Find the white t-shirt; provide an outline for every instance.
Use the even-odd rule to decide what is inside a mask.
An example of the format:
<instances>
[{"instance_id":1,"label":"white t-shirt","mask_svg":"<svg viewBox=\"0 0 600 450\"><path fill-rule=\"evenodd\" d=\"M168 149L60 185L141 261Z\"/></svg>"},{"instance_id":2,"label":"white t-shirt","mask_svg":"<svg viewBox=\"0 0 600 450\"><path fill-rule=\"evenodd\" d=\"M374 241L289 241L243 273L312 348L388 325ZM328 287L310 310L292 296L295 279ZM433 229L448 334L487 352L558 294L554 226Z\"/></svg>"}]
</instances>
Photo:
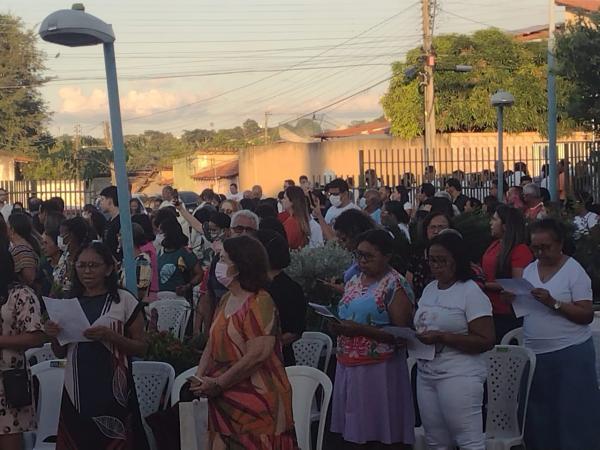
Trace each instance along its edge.
<instances>
[{"instance_id":1,"label":"white t-shirt","mask_svg":"<svg viewBox=\"0 0 600 450\"><path fill-rule=\"evenodd\" d=\"M411 238L408 224L400 223L398 225L399 229L403 232L407 239L409 243L411 242Z\"/></svg>"},{"instance_id":2,"label":"white t-shirt","mask_svg":"<svg viewBox=\"0 0 600 450\"><path fill-rule=\"evenodd\" d=\"M580 216L578 215L574 217L575 235L576 239L588 234L589 234L590 229L597 225L600 221L600 216L593 212L589 212L584 216Z\"/></svg>"},{"instance_id":3,"label":"white t-shirt","mask_svg":"<svg viewBox=\"0 0 600 450\"><path fill-rule=\"evenodd\" d=\"M334 225L335 221L343 212L348 210L355 209L360 210L360 208L355 204L351 202L346 205L347 206L341 207L337 207L331 206L328 210L325 216L324 221L329 225Z\"/></svg>"},{"instance_id":4,"label":"white t-shirt","mask_svg":"<svg viewBox=\"0 0 600 450\"><path fill-rule=\"evenodd\" d=\"M243 193L239 192L236 194L232 194L230 193L226 194L226 199L229 200L233 200L239 202L243 197Z\"/></svg>"},{"instance_id":5,"label":"white t-shirt","mask_svg":"<svg viewBox=\"0 0 600 450\"><path fill-rule=\"evenodd\" d=\"M0 208L0 212L3 216L6 222L8 223L9 216L11 215L13 207L13 205L9 203L5 203L4 206Z\"/></svg>"},{"instance_id":6,"label":"white t-shirt","mask_svg":"<svg viewBox=\"0 0 600 450\"><path fill-rule=\"evenodd\" d=\"M592 335L590 326L577 324L568 320L559 313L544 305L540 304L540 308L535 308L534 311L525 316L523 324L524 345L537 354L553 352L587 341ZM530 282L534 287L548 290L554 299L563 303L571 303L584 300L592 300L593 297L590 278L580 264L574 258L569 258L562 267L551 279L544 283L540 280L537 261L532 262L524 269L523 278Z\"/></svg>"},{"instance_id":7,"label":"white t-shirt","mask_svg":"<svg viewBox=\"0 0 600 450\"><path fill-rule=\"evenodd\" d=\"M311 233L308 246L311 248L322 247L324 244L324 239L322 230L320 226L316 221L311 218L309 221L310 231Z\"/></svg>"},{"instance_id":8,"label":"white t-shirt","mask_svg":"<svg viewBox=\"0 0 600 450\"><path fill-rule=\"evenodd\" d=\"M419 301L414 323L417 332L432 331L441 331L455 334L468 335L468 323L480 317L492 317L492 307L488 298L474 281L470 280L463 282L458 281L448 289L439 290L437 279L426 286ZM457 376L478 376L485 377L487 373L487 366L485 354L467 354L451 347L437 344L435 357L432 361L418 360L419 374L430 379L439 379Z\"/></svg>"}]
</instances>

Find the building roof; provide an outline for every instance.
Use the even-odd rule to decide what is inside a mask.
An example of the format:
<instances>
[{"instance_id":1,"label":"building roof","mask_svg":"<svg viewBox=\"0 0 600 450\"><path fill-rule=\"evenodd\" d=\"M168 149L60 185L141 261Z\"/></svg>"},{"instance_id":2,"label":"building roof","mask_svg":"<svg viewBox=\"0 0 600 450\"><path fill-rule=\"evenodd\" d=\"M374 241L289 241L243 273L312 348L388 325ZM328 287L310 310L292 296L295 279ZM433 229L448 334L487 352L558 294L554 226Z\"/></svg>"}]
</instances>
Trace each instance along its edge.
<instances>
[{"instance_id":1,"label":"building roof","mask_svg":"<svg viewBox=\"0 0 600 450\"><path fill-rule=\"evenodd\" d=\"M555 3L560 6L564 6L568 8L582 9L586 11L593 12L600 10L600 0L555 0Z\"/></svg>"},{"instance_id":2,"label":"building roof","mask_svg":"<svg viewBox=\"0 0 600 450\"><path fill-rule=\"evenodd\" d=\"M192 178L199 180L212 180L224 178L233 178L239 174L239 160L232 160L210 167L205 168L192 175Z\"/></svg>"},{"instance_id":3,"label":"building roof","mask_svg":"<svg viewBox=\"0 0 600 450\"><path fill-rule=\"evenodd\" d=\"M509 32L519 41L525 42L538 40L547 39L549 34L549 26L546 24L542 25L537 25ZM560 23L556 23L556 29L560 30L564 28L564 24Z\"/></svg>"},{"instance_id":4,"label":"building roof","mask_svg":"<svg viewBox=\"0 0 600 450\"><path fill-rule=\"evenodd\" d=\"M385 119L379 119L374 121L359 125L337 130L328 130L318 135L314 136L322 139L341 138L362 135L377 135L388 134L391 126L390 122Z\"/></svg>"}]
</instances>

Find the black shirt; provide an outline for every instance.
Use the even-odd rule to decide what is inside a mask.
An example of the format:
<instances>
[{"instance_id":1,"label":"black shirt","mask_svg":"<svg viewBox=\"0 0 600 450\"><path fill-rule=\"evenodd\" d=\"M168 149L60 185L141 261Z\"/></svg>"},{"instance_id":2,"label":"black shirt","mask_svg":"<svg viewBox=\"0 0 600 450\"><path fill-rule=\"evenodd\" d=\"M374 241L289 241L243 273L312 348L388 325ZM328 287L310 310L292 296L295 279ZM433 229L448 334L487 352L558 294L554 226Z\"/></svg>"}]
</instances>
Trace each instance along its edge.
<instances>
[{"instance_id":1,"label":"black shirt","mask_svg":"<svg viewBox=\"0 0 600 450\"><path fill-rule=\"evenodd\" d=\"M278 309L282 333L291 333L300 335L304 332L306 323L307 303L301 286L290 278L286 273L282 272L273 279L267 290L273 299ZM286 367L295 365L295 359L292 346L287 344L283 349L284 364Z\"/></svg>"},{"instance_id":2,"label":"black shirt","mask_svg":"<svg viewBox=\"0 0 600 450\"><path fill-rule=\"evenodd\" d=\"M115 258L119 261L121 260L121 253L119 250L118 235L120 232L121 223L120 225L120 216L118 215L108 221L106 225L104 230L102 239L104 244L108 246L112 253Z\"/></svg>"},{"instance_id":3,"label":"black shirt","mask_svg":"<svg viewBox=\"0 0 600 450\"><path fill-rule=\"evenodd\" d=\"M466 195L462 194L458 194L460 195L455 199L454 204L455 205L456 205L460 212L464 212L464 209L466 204L469 199Z\"/></svg>"}]
</instances>

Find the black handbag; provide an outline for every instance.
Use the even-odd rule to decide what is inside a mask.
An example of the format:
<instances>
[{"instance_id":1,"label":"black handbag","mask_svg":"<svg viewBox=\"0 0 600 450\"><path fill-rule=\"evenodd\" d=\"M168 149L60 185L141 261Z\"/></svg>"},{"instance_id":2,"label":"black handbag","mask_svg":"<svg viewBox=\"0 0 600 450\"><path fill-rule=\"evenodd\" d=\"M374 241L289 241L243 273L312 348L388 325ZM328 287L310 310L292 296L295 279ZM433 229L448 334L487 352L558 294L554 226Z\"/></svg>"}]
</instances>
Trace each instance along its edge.
<instances>
[{"instance_id":1,"label":"black handbag","mask_svg":"<svg viewBox=\"0 0 600 450\"><path fill-rule=\"evenodd\" d=\"M4 391L6 401L8 408L20 408L32 405L32 395L31 386L27 369L9 369L2 372Z\"/></svg>"}]
</instances>

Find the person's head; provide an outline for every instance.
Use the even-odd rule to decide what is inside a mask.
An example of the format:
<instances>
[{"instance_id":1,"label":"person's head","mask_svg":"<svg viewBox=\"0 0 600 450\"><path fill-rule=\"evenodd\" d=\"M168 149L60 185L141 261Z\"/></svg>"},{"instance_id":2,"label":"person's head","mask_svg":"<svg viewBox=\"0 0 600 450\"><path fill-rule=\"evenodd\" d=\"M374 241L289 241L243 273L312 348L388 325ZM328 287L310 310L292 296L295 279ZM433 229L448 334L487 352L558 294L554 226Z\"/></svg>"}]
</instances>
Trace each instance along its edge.
<instances>
[{"instance_id":1,"label":"person's head","mask_svg":"<svg viewBox=\"0 0 600 450\"><path fill-rule=\"evenodd\" d=\"M79 250L75 256L75 275L73 280L72 293L77 297L86 295L89 292L96 292L104 289L118 302L118 277L114 258L109 248L104 244L98 241L94 241L85 244Z\"/></svg>"},{"instance_id":2,"label":"person's head","mask_svg":"<svg viewBox=\"0 0 600 450\"><path fill-rule=\"evenodd\" d=\"M132 216L136 214L139 214L143 212L143 206L141 202L138 198L132 198L129 203L130 209L130 213Z\"/></svg>"},{"instance_id":3,"label":"person's head","mask_svg":"<svg viewBox=\"0 0 600 450\"><path fill-rule=\"evenodd\" d=\"M175 191L173 187L168 185L164 186L161 193L163 201L169 201L169 202L173 200L175 195Z\"/></svg>"},{"instance_id":4,"label":"person's head","mask_svg":"<svg viewBox=\"0 0 600 450\"><path fill-rule=\"evenodd\" d=\"M156 197L152 202L152 209L156 211L160 209L160 205L161 206L163 201L161 197Z\"/></svg>"},{"instance_id":5,"label":"person's head","mask_svg":"<svg viewBox=\"0 0 600 450\"><path fill-rule=\"evenodd\" d=\"M513 186L508 189L506 196L506 203L511 206L519 208L524 205L523 190L520 186Z\"/></svg>"},{"instance_id":6,"label":"person's head","mask_svg":"<svg viewBox=\"0 0 600 450\"><path fill-rule=\"evenodd\" d=\"M27 207L30 212L33 213L38 213L40 209L42 201L38 198L34 196L28 198L28 202L27 200L28 205Z\"/></svg>"},{"instance_id":7,"label":"person's head","mask_svg":"<svg viewBox=\"0 0 600 450\"><path fill-rule=\"evenodd\" d=\"M176 212L174 208L168 207L166 208L162 208L155 211L152 216L152 224L154 228L156 234L161 234L160 227L161 223L169 218L173 218L177 219Z\"/></svg>"},{"instance_id":8,"label":"person's head","mask_svg":"<svg viewBox=\"0 0 600 450\"><path fill-rule=\"evenodd\" d=\"M65 208L65 204L64 200L60 197L59 196L55 196L50 198L50 202L51 200L55 205L59 212L64 213Z\"/></svg>"},{"instance_id":9,"label":"person's head","mask_svg":"<svg viewBox=\"0 0 600 450\"><path fill-rule=\"evenodd\" d=\"M306 194L310 189L311 188L310 183L308 177L304 175L302 175L301 177L300 175L299 182L300 186Z\"/></svg>"},{"instance_id":10,"label":"person's head","mask_svg":"<svg viewBox=\"0 0 600 450\"><path fill-rule=\"evenodd\" d=\"M490 221L490 227L492 238L501 240L501 249L498 258L498 262L496 272L497 278L512 277L510 267L510 256L512 251L517 245L525 243L526 239L526 231L525 220L521 210L505 205L499 205L496 210Z\"/></svg>"},{"instance_id":11,"label":"person's head","mask_svg":"<svg viewBox=\"0 0 600 450\"><path fill-rule=\"evenodd\" d=\"M253 199L249 198L243 198L240 202L240 206L242 210L254 211L256 205Z\"/></svg>"},{"instance_id":12,"label":"person's head","mask_svg":"<svg viewBox=\"0 0 600 450\"><path fill-rule=\"evenodd\" d=\"M450 194L444 191L440 191L432 198L427 199L423 204L422 207L427 207L425 206L430 205L429 212L431 213L436 212L440 212L445 214L450 217L454 217L454 209L452 201L446 197Z\"/></svg>"},{"instance_id":13,"label":"person's head","mask_svg":"<svg viewBox=\"0 0 600 450\"><path fill-rule=\"evenodd\" d=\"M217 269L217 277L221 283L227 287L231 286L232 282L237 281L242 289L249 292L257 293L268 285L268 276L269 262L267 253L263 245L255 238L248 236L238 236L229 238L223 242L224 251L220 254L220 258ZM232 278L231 282L226 278Z\"/></svg>"},{"instance_id":14,"label":"person's head","mask_svg":"<svg viewBox=\"0 0 600 450\"><path fill-rule=\"evenodd\" d=\"M252 197L253 199L260 200L261 199L263 195L263 191L261 186L259 185L254 185L252 188Z\"/></svg>"},{"instance_id":15,"label":"person's head","mask_svg":"<svg viewBox=\"0 0 600 450\"><path fill-rule=\"evenodd\" d=\"M73 218L65 220L60 227L60 235L58 239L58 244L62 251L68 250L71 255L75 255L81 247L91 241L91 232L89 224L81 217L78 216Z\"/></svg>"},{"instance_id":16,"label":"person's head","mask_svg":"<svg viewBox=\"0 0 600 450\"><path fill-rule=\"evenodd\" d=\"M6 189L2 188L0 188L0 205L4 205L2 204L8 203L8 192Z\"/></svg>"},{"instance_id":17,"label":"person's head","mask_svg":"<svg viewBox=\"0 0 600 450\"><path fill-rule=\"evenodd\" d=\"M146 242L152 242L155 238L155 234L152 225L150 217L146 214L137 214L131 217L132 223L140 225L143 229L146 240Z\"/></svg>"},{"instance_id":18,"label":"person's head","mask_svg":"<svg viewBox=\"0 0 600 450\"><path fill-rule=\"evenodd\" d=\"M251 190L247 190L243 192L243 199L251 199L253 198L253 194Z\"/></svg>"},{"instance_id":19,"label":"person's head","mask_svg":"<svg viewBox=\"0 0 600 450\"><path fill-rule=\"evenodd\" d=\"M492 185L490 189L490 195L491 195L497 198L498 196L498 180L494 179L493 181L492 179ZM509 187L506 181L507 180L503 180L503 198L507 193L509 189Z\"/></svg>"},{"instance_id":20,"label":"person's head","mask_svg":"<svg viewBox=\"0 0 600 450\"><path fill-rule=\"evenodd\" d=\"M118 213L118 207L119 205L117 191L117 186L109 186L100 191L100 208L103 212L109 214L113 214L116 210Z\"/></svg>"},{"instance_id":21,"label":"person's head","mask_svg":"<svg viewBox=\"0 0 600 450\"><path fill-rule=\"evenodd\" d=\"M344 212L335 220L334 229L337 238L341 245L349 251L354 251L356 248L356 238L362 233L376 228L376 224L371 217L361 211L351 209Z\"/></svg>"},{"instance_id":22,"label":"person's head","mask_svg":"<svg viewBox=\"0 0 600 450\"><path fill-rule=\"evenodd\" d=\"M9 216L8 223L8 232L10 240L14 242L16 238L21 238L28 242L35 252L39 255L41 252L40 246L38 241L33 234L33 227L32 218L27 214L20 212L14 212Z\"/></svg>"},{"instance_id":23,"label":"person's head","mask_svg":"<svg viewBox=\"0 0 600 450\"><path fill-rule=\"evenodd\" d=\"M478 199L474 197L470 197L466 203L465 206L465 212L473 212L481 209L482 207L482 202Z\"/></svg>"},{"instance_id":24,"label":"person's head","mask_svg":"<svg viewBox=\"0 0 600 450\"><path fill-rule=\"evenodd\" d=\"M134 247L138 248L143 246L149 242L149 241L143 227L139 224L134 222L133 221L132 226L133 241Z\"/></svg>"},{"instance_id":25,"label":"person's head","mask_svg":"<svg viewBox=\"0 0 600 450\"><path fill-rule=\"evenodd\" d=\"M271 230L281 235L287 242L287 234L283 225L279 219L271 217L268 217L261 220L259 226L259 230Z\"/></svg>"},{"instance_id":26,"label":"person's head","mask_svg":"<svg viewBox=\"0 0 600 450\"><path fill-rule=\"evenodd\" d=\"M541 201L545 204L551 201L551 198L549 190L543 187L540 187L540 191Z\"/></svg>"},{"instance_id":27,"label":"person's head","mask_svg":"<svg viewBox=\"0 0 600 450\"><path fill-rule=\"evenodd\" d=\"M288 187L295 186L295 184L294 180L290 179L285 179L283 185L283 189L284 191L287 190Z\"/></svg>"},{"instance_id":28,"label":"person's head","mask_svg":"<svg viewBox=\"0 0 600 450\"><path fill-rule=\"evenodd\" d=\"M522 162L515 162L513 168L514 166L514 172L521 172L525 174L529 173L528 172L528 171L526 163Z\"/></svg>"},{"instance_id":29,"label":"person's head","mask_svg":"<svg viewBox=\"0 0 600 450\"><path fill-rule=\"evenodd\" d=\"M277 216L277 210L272 207L271 205L264 203L260 203L256 208L254 211L257 216L258 216L260 220L262 220L266 218L276 218Z\"/></svg>"},{"instance_id":30,"label":"person's head","mask_svg":"<svg viewBox=\"0 0 600 450\"><path fill-rule=\"evenodd\" d=\"M83 208L81 214L83 218L89 221L91 217L92 212L97 211L99 211L98 210L95 205L91 204L85 204Z\"/></svg>"},{"instance_id":31,"label":"person's head","mask_svg":"<svg viewBox=\"0 0 600 450\"><path fill-rule=\"evenodd\" d=\"M236 183L231 183L229 189L231 194L233 195L237 195L238 191L238 187Z\"/></svg>"},{"instance_id":32,"label":"person's head","mask_svg":"<svg viewBox=\"0 0 600 450\"><path fill-rule=\"evenodd\" d=\"M232 216L231 221L231 236L234 237L250 234L251 235L255 233L259 228L259 218L256 214L251 211L247 210L242 210L237 212Z\"/></svg>"},{"instance_id":33,"label":"person's head","mask_svg":"<svg viewBox=\"0 0 600 450\"><path fill-rule=\"evenodd\" d=\"M58 238L59 234L58 231L51 232L46 229L42 235L41 245L42 253L46 258L50 260L57 257L61 254L60 248L58 246Z\"/></svg>"},{"instance_id":34,"label":"person's head","mask_svg":"<svg viewBox=\"0 0 600 450\"><path fill-rule=\"evenodd\" d=\"M17 201L13 203L13 207L12 212L23 212L24 210L23 203L18 201Z\"/></svg>"},{"instance_id":35,"label":"person's head","mask_svg":"<svg viewBox=\"0 0 600 450\"><path fill-rule=\"evenodd\" d=\"M452 223L450 217L446 214L442 212L432 212L426 216L422 223L422 235L426 241L430 241L444 230L452 228Z\"/></svg>"},{"instance_id":36,"label":"person's head","mask_svg":"<svg viewBox=\"0 0 600 450\"><path fill-rule=\"evenodd\" d=\"M532 183L523 187L523 196L524 202L529 208L534 207L541 202L541 198L540 187L537 185Z\"/></svg>"},{"instance_id":37,"label":"person's head","mask_svg":"<svg viewBox=\"0 0 600 450\"><path fill-rule=\"evenodd\" d=\"M292 215L298 217L301 219L308 219L308 209L306 197L302 188L295 186L290 186L285 190L282 202L283 209Z\"/></svg>"},{"instance_id":38,"label":"person's head","mask_svg":"<svg viewBox=\"0 0 600 450\"><path fill-rule=\"evenodd\" d=\"M55 200L49 199L50 200L43 201L40 207L39 218L41 223L44 224L48 213L52 212L56 212L62 214L60 206Z\"/></svg>"},{"instance_id":39,"label":"person's head","mask_svg":"<svg viewBox=\"0 0 600 450\"><path fill-rule=\"evenodd\" d=\"M219 211L231 217L233 214L239 210L239 205L237 201L231 200L226 200L222 202L220 206Z\"/></svg>"},{"instance_id":40,"label":"person's head","mask_svg":"<svg viewBox=\"0 0 600 450\"><path fill-rule=\"evenodd\" d=\"M385 202L389 201L392 194L392 189L388 186L381 186L378 191L380 198L381 202Z\"/></svg>"},{"instance_id":41,"label":"person's head","mask_svg":"<svg viewBox=\"0 0 600 450\"><path fill-rule=\"evenodd\" d=\"M525 175L526 176L522 176L520 182L521 187L523 187L533 182L533 180L531 176Z\"/></svg>"},{"instance_id":42,"label":"person's head","mask_svg":"<svg viewBox=\"0 0 600 450\"><path fill-rule=\"evenodd\" d=\"M593 203L593 198L590 193L582 190L575 190L574 195L575 201L574 205L574 209L577 214L586 214L589 210Z\"/></svg>"},{"instance_id":43,"label":"person's head","mask_svg":"<svg viewBox=\"0 0 600 450\"><path fill-rule=\"evenodd\" d=\"M428 263L432 274L439 283L448 285L456 281L466 281L472 278L472 272L468 256L468 252L465 251L465 243L461 235L452 229L439 234L430 241L428 249Z\"/></svg>"},{"instance_id":44,"label":"person's head","mask_svg":"<svg viewBox=\"0 0 600 450\"><path fill-rule=\"evenodd\" d=\"M289 246L287 240L277 232L272 230L259 230L256 235L257 239L262 243L268 254L270 270L275 271L280 271L286 268L290 265L291 260Z\"/></svg>"},{"instance_id":45,"label":"person's head","mask_svg":"<svg viewBox=\"0 0 600 450\"><path fill-rule=\"evenodd\" d=\"M208 224L208 229L207 238L212 242L219 240L221 241L229 237L230 228L231 224L231 220L230 216L221 212L213 212L210 217Z\"/></svg>"},{"instance_id":46,"label":"person's head","mask_svg":"<svg viewBox=\"0 0 600 450\"><path fill-rule=\"evenodd\" d=\"M495 212L499 204L497 197L496 197L492 195L489 195L484 198L483 206L482 207L485 212L491 217Z\"/></svg>"},{"instance_id":47,"label":"person's head","mask_svg":"<svg viewBox=\"0 0 600 450\"><path fill-rule=\"evenodd\" d=\"M369 213L374 213L377 209L381 208L383 202L382 201L381 195L379 191L375 189L368 189L364 194L364 209Z\"/></svg>"},{"instance_id":48,"label":"person's head","mask_svg":"<svg viewBox=\"0 0 600 450\"><path fill-rule=\"evenodd\" d=\"M172 250L178 250L188 245L189 239L183 232L180 224L175 216L171 216L162 221L159 227L160 231L164 237L162 245L165 249Z\"/></svg>"},{"instance_id":49,"label":"person's head","mask_svg":"<svg viewBox=\"0 0 600 450\"><path fill-rule=\"evenodd\" d=\"M359 265L359 270L367 276L376 277L384 274L389 268L389 264L392 256L393 246L393 239L387 231L379 229L373 229L360 234L356 239L356 249L354 253L355 258Z\"/></svg>"},{"instance_id":50,"label":"person's head","mask_svg":"<svg viewBox=\"0 0 600 450\"><path fill-rule=\"evenodd\" d=\"M391 195L390 199L399 201L403 204L410 202L409 190L406 186L401 184L401 185L396 186L396 192Z\"/></svg>"},{"instance_id":51,"label":"person's head","mask_svg":"<svg viewBox=\"0 0 600 450\"><path fill-rule=\"evenodd\" d=\"M530 227L530 247L534 255L543 266L556 266L560 261L562 257L564 245L567 233L563 224L552 218L548 218L534 222Z\"/></svg>"},{"instance_id":52,"label":"person's head","mask_svg":"<svg viewBox=\"0 0 600 450\"><path fill-rule=\"evenodd\" d=\"M211 188L207 188L203 190L202 191L199 197L201 202L210 203L212 200L214 196L214 192Z\"/></svg>"},{"instance_id":53,"label":"person's head","mask_svg":"<svg viewBox=\"0 0 600 450\"><path fill-rule=\"evenodd\" d=\"M420 188L418 200L422 202L429 198L433 198L435 194L435 187L430 183L423 183Z\"/></svg>"},{"instance_id":54,"label":"person's head","mask_svg":"<svg viewBox=\"0 0 600 450\"><path fill-rule=\"evenodd\" d=\"M346 205L350 202L349 191L349 187L346 181L340 178L338 178L333 180L328 184L326 189L329 196L329 201L333 207L342 207Z\"/></svg>"},{"instance_id":55,"label":"person's head","mask_svg":"<svg viewBox=\"0 0 600 450\"><path fill-rule=\"evenodd\" d=\"M382 211L382 221L385 222L388 216L392 216L397 224L408 224L410 220L408 214L404 208L403 202L397 201L393 201L393 200L384 204Z\"/></svg>"},{"instance_id":56,"label":"person's head","mask_svg":"<svg viewBox=\"0 0 600 450\"><path fill-rule=\"evenodd\" d=\"M456 178L450 178L446 181L445 186L446 192L447 192L454 198L461 194L462 189L461 182Z\"/></svg>"}]
</instances>

